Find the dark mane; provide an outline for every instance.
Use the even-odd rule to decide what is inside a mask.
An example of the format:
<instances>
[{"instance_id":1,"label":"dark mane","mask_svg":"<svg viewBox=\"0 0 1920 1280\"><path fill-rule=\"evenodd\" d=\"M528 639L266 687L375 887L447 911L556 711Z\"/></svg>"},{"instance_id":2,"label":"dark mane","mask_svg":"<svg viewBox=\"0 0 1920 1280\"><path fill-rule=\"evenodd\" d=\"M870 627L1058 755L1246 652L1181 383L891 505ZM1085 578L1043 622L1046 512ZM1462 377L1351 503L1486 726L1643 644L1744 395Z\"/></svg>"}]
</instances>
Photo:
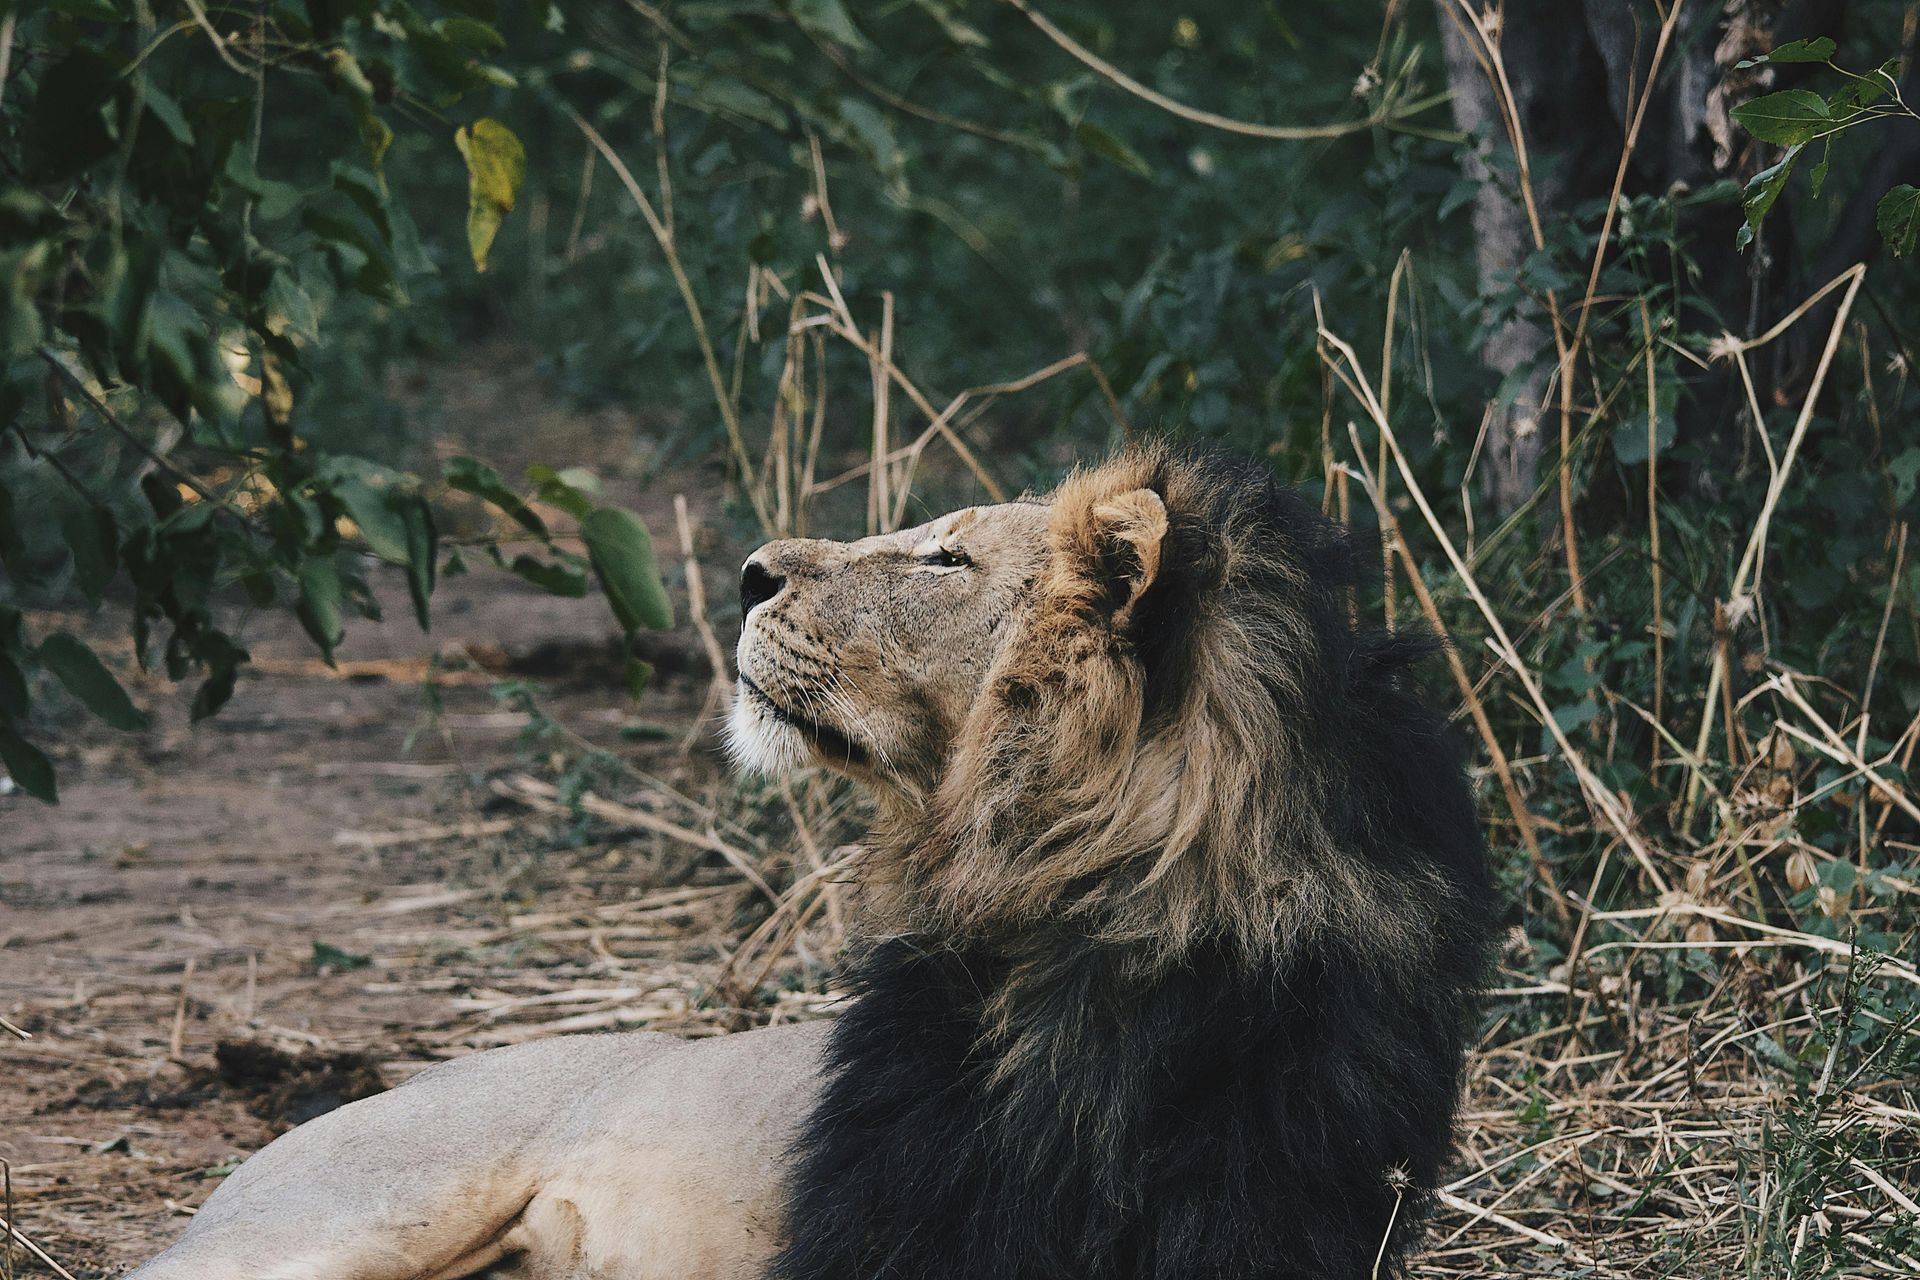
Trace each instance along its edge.
<instances>
[{"instance_id":1,"label":"dark mane","mask_svg":"<svg viewBox=\"0 0 1920 1280\"><path fill-rule=\"evenodd\" d=\"M789 1239L773 1270L779 1280L1004 1280L1232 1277L1351 1280L1396 1274L1450 1149L1463 1054L1494 931L1484 854L1459 758L1442 721L1405 687L1401 670L1433 646L1421 638L1354 631L1345 612L1352 560L1343 534L1256 464L1146 450L1073 477L1054 498L1052 560L1010 656L998 663L959 759L922 825L876 834L877 856L896 878L898 929L863 946L851 963L852 1004L831 1032L826 1088L799 1141L789 1188ZM1165 536L1156 571L1105 526L1144 488L1165 502ZM1039 746L1064 733L1086 738L1070 753ZM1150 582L1127 604L1127 582Z\"/></svg>"}]
</instances>

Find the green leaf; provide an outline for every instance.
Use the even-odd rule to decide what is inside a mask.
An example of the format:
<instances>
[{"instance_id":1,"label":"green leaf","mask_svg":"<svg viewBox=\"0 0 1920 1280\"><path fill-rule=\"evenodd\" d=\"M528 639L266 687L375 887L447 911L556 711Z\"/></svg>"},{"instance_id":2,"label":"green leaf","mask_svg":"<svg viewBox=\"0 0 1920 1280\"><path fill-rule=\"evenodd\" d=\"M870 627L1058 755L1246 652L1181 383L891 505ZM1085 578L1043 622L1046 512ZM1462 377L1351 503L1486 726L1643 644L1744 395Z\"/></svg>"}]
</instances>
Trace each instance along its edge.
<instances>
[{"instance_id":1,"label":"green leaf","mask_svg":"<svg viewBox=\"0 0 1920 1280\"><path fill-rule=\"evenodd\" d=\"M503 50L507 47L506 40L496 28L477 19L462 17L449 17L434 23L434 31L451 44L480 53L489 53Z\"/></svg>"},{"instance_id":2,"label":"green leaf","mask_svg":"<svg viewBox=\"0 0 1920 1280\"><path fill-rule=\"evenodd\" d=\"M1793 146L1807 142L1819 131L1834 123L1826 100L1808 90L1793 89L1770 94L1752 100L1733 109L1731 115L1756 138L1785 146Z\"/></svg>"},{"instance_id":3,"label":"green leaf","mask_svg":"<svg viewBox=\"0 0 1920 1280\"><path fill-rule=\"evenodd\" d=\"M97 606L105 589L113 579L118 569L118 531L111 512L105 507L89 505L71 510L63 521L63 531L74 565L76 583L90 602Z\"/></svg>"},{"instance_id":4,"label":"green leaf","mask_svg":"<svg viewBox=\"0 0 1920 1280\"><path fill-rule=\"evenodd\" d=\"M4 568L17 578L21 576L20 563L24 549L15 518L13 500L5 484L0 482L0 568Z\"/></svg>"},{"instance_id":5,"label":"green leaf","mask_svg":"<svg viewBox=\"0 0 1920 1280\"><path fill-rule=\"evenodd\" d=\"M941 27L948 40L957 45L979 48L990 47L990 41L978 30L954 14L950 7L939 0L914 0L915 6L933 18Z\"/></svg>"},{"instance_id":6,"label":"green leaf","mask_svg":"<svg viewBox=\"0 0 1920 1280\"><path fill-rule=\"evenodd\" d=\"M190 718L194 724L215 714L230 700L236 684L239 660L217 664L202 683L196 693L191 705Z\"/></svg>"},{"instance_id":7,"label":"green leaf","mask_svg":"<svg viewBox=\"0 0 1920 1280\"><path fill-rule=\"evenodd\" d=\"M1823 147L1821 158L1809 172L1810 187L1812 196L1817 199L1819 196L1830 168L1832 153L1833 136L1829 134L1823 141Z\"/></svg>"},{"instance_id":8,"label":"green leaf","mask_svg":"<svg viewBox=\"0 0 1920 1280\"><path fill-rule=\"evenodd\" d=\"M502 479L494 469L471 457L461 456L450 459L446 464L445 477L449 487L472 494L492 504L544 540L550 536L545 523Z\"/></svg>"},{"instance_id":9,"label":"green leaf","mask_svg":"<svg viewBox=\"0 0 1920 1280\"><path fill-rule=\"evenodd\" d=\"M506 215L513 209L525 175L526 158L523 146L511 130L493 119L483 118L456 131L455 142L467 166L469 177L468 241L476 271L486 271L488 252Z\"/></svg>"},{"instance_id":10,"label":"green leaf","mask_svg":"<svg viewBox=\"0 0 1920 1280\"><path fill-rule=\"evenodd\" d=\"M1850 82L1829 98L1829 108L1836 116L1870 105L1885 95L1897 82L1901 67L1901 59L1896 57L1885 62L1874 72L1864 75L1848 74Z\"/></svg>"},{"instance_id":11,"label":"green leaf","mask_svg":"<svg viewBox=\"0 0 1920 1280\"><path fill-rule=\"evenodd\" d=\"M406 524L398 504L408 496L386 487L394 479L384 469L355 458L331 458L321 467L321 478L351 517L368 548L381 559L394 564L407 564L410 557L410 546Z\"/></svg>"},{"instance_id":12,"label":"green leaf","mask_svg":"<svg viewBox=\"0 0 1920 1280\"><path fill-rule=\"evenodd\" d=\"M728 76L703 74L697 67L690 66L675 72L673 79L675 90L685 93L687 104L710 114L738 116L777 130L786 129L788 121L786 109L770 97Z\"/></svg>"},{"instance_id":13,"label":"green leaf","mask_svg":"<svg viewBox=\"0 0 1920 1280\"><path fill-rule=\"evenodd\" d=\"M1586 725L1599 715L1599 705L1593 698L1582 699L1582 701L1553 709L1553 720L1563 733L1570 733Z\"/></svg>"},{"instance_id":14,"label":"green leaf","mask_svg":"<svg viewBox=\"0 0 1920 1280\"><path fill-rule=\"evenodd\" d=\"M193 131L179 105L149 79L145 87L143 103L146 111L154 116L181 147L191 147L193 143Z\"/></svg>"},{"instance_id":15,"label":"green leaf","mask_svg":"<svg viewBox=\"0 0 1920 1280\"><path fill-rule=\"evenodd\" d=\"M1748 183L1742 193L1742 200L1746 221L1736 234L1736 248L1744 250L1752 241L1762 222L1784 188L1793 168L1804 148L1804 143L1788 147L1779 162L1755 175Z\"/></svg>"},{"instance_id":16,"label":"green leaf","mask_svg":"<svg viewBox=\"0 0 1920 1280\"><path fill-rule=\"evenodd\" d=\"M518 555L506 567L516 575L551 594L572 598L584 597L587 593L589 581L586 573L572 565L564 562L545 562L525 553Z\"/></svg>"},{"instance_id":17,"label":"green leaf","mask_svg":"<svg viewBox=\"0 0 1920 1280\"><path fill-rule=\"evenodd\" d=\"M674 624L674 611L656 565L650 535L638 516L617 507L602 507L582 520L580 534L588 549L590 561L617 618L627 631L670 629Z\"/></svg>"},{"instance_id":18,"label":"green leaf","mask_svg":"<svg viewBox=\"0 0 1920 1280\"><path fill-rule=\"evenodd\" d=\"M67 16L91 21L122 22L126 16L111 0L54 0L52 7L57 11ZM1 12L8 6L0 6Z\"/></svg>"},{"instance_id":19,"label":"green leaf","mask_svg":"<svg viewBox=\"0 0 1920 1280\"><path fill-rule=\"evenodd\" d=\"M196 723L218 712L232 696L239 667L250 658L248 651L236 644L221 631L209 631L195 648L195 656L207 667L209 674L196 692L191 709L191 722Z\"/></svg>"},{"instance_id":20,"label":"green leaf","mask_svg":"<svg viewBox=\"0 0 1920 1280\"><path fill-rule=\"evenodd\" d=\"M1645 464L1649 458L1645 405L1636 405L1628 412L1621 415L1613 429L1613 446L1616 460L1624 465L1639 466ZM1656 404L1655 445L1663 454L1677 439L1676 409L1679 401L1679 379L1669 376L1668 371L1662 367ZM1583 662L1577 664L1584 672L1585 666Z\"/></svg>"},{"instance_id":21,"label":"green leaf","mask_svg":"<svg viewBox=\"0 0 1920 1280\"><path fill-rule=\"evenodd\" d=\"M791 0L790 11L795 21L812 35L850 48L861 49L871 47L869 42L857 29L841 0Z\"/></svg>"},{"instance_id":22,"label":"green leaf","mask_svg":"<svg viewBox=\"0 0 1920 1280\"><path fill-rule=\"evenodd\" d=\"M28 794L48 803L58 803L57 785L52 765L45 755L16 732L11 725L0 723L0 762L18 787Z\"/></svg>"},{"instance_id":23,"label":"green leaf","mask_svg":"<svg viewBox=\"0 0 1920 1280\"><path fill-rule=\"evenodd\" d=\"M114 676L86 644L66 632L55 632L42 642L37 651L39 663L57 677L70 693L98 717L116 729L133 732L148 728L149 718L136 708Z\"/></svg>"},{"instance_id":24,"label":"green leaf","mask_svg":"<svg viewBox=\"0 0 1920 1280\"><path fill-rule=\"evenodd\" d=\"M58 182L72 177L112 155L118 140L107 119L114 114L112 102L121 85L121 62L107 59L93 48L76 48L62 60L38 69L38 92L33 96L23 131L14 135L20 142L9 144L10 153L22 156L29 182Z\"/></svg>"},{"instance_id":25,"label":"green leaf","mask_svg":"<svg viewBox=\"0 0 1920 1280\"><path fill-rule=\"evenodd\" d=\"M1836 42L1830 38L1823 36L1789 42L1777 47L1769 53L1742 60L1736 64L1736 69L1746 69L1766 65L1802 63L1819 63L1829 61L1837 50Z\"/></svg>"},{"instance_id":26,"label":"green leaf","mask_svg":"<svg viewBox=\"0 0 1920 1280\"><path fill-rule=\"evenodd\" d=\"M576 468L560 473L547 466L536 464L528 468L527 477L537 485L537 495L544 502L565 511L577 519L584 519L594 508L593 492L597 492L597 481L591 475Z\"/></svg>"},{"instance_id":27,"label":"green leaf","mask_svg":"<svg viewBox=\"0 0 1920 1280\"><path fill-rule=\"evenodd\" d=\"M343 594L339 569L330 555L318 555L304 559L299 572L300 602L296 610L299 620L328 663L332 665L334 648L344 636L341 611Z\"/></svg>"},{"instance_id":28,"label":"green leaf","mask_svg":"<svg viewBox=\"0 0 1920 1280\"><path fill-rule=\"evenodd\" d=\"M0 720L19 720L24 718L30 708L30 698L23 674L13 659L5 651L0 651Z\"/></svg>"},{"instance_id":29,"label":"green leaf","mask_svg":"<svg viewBox=\"0 0 1920 1280\"><path fill-rule=\"evenodd\" d=\"M625 681L630 698L638 701L654 674L654 669L652 665L634 655L629 654L625 660Z\"/></svg>"},{"instance_id":30,"label":"green leaf","mask_svg":"<svg viewBox=\"0 0 1920 1280\"><path fill-rule=\"evenodd\" d=\"M367 968L372 964L371 957L351 952L337 946L316 940L312 944L312 966L317 971L345 972Z\"/></svg>"},{"instance_id":31,"label":"green leaf","mask_svg":"<svg viewBox=\"0 0 1920 1280\"><path fill-rule=\"evenodd\" d=\"M266 178L260 174L246 148L237 146L229 149L222 173L224 179L255 199L255 212L264 219L277 219L297 210L305 196L300 188L288 183Z\"/></svg>"},{"instance_id":32,"label":"green leaf","mask_svg":"<svg viewBox=\"0 0 1920 1280\"><path fill-rule=\"evenodd\" d=\"M430 505L419 496L410 496L401 502L400 513L407 530L408 557L407 561L409 590L418 624L423 631L431 630L429 600L436 584L437 560L439 546L437 528Z\"/></svg>"},{"instance_id":33,"label":"green leaf","mask_svg":"<svg viewBox=\"0 0 1920 1280\"><path fill-rule=\"evenodd\" d=\"M1912 253L1920 241L1920 190L1911 185L1901 184L1888 191L1877 205L1876 224L1891 253L1898 257Z\"/></svg>"},{"instance_id":34,"label":"green leaf","mask_svg":"<svg viewBox=\"0 0 1920 1280\"><path fill-rule=\"evenodd\" d=\"M890 179L899 179L904 173L907 157L899 145L887 116L869 103L856 99L845 99L839 105L839 115L856 143L867 152L876 167Z\"/></svg>"},{"instance_id":35,"label":"green leaf","mask_svg":"<svg viewBox=\"0 0 1920 1280\"><path fill-rule=\"evenodd\" d=\"M393 199L383 179L356 166L337 160L329 167L332 186L357 205L380 234L382 243L391 249L394 264L400 272L411 274L433 274L435 267L420 241L419 234L404 204Z\"/></svg>"},{"instance_id":36,"label":"green leaf","mask_svg":"<svg viewBox=\"0 0 1920 1280\"><path fill-rule=\"evenodd\" d=\"M1153 171L1141 157L1117 137L1089 121L1082 121L1074 127L1074 137L1086 148L1122 169L1141 177L1150 177Z\"/></svg>"}]
</instances>

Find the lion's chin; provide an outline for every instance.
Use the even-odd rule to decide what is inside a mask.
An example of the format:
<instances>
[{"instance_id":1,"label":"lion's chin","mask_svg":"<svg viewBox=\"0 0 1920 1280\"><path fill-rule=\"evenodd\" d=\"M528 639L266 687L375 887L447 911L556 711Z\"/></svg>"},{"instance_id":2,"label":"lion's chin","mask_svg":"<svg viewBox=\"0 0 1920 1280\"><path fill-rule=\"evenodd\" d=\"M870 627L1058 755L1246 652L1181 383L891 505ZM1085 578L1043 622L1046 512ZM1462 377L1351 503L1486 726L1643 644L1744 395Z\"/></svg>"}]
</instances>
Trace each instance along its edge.
<instances>
[{"instance_id":1,"label":"lion's chin","mask_svg":"<svg viewBox=\"0 0 1920 1280\"><path fill-rule=\"evenodd\" d=\"M801 730L780 713L751 682L742 680L728 719L725 736L728 753L739 768L775 777L792 774L808 763L808 745Z\"/></svg>"}]
</instances>

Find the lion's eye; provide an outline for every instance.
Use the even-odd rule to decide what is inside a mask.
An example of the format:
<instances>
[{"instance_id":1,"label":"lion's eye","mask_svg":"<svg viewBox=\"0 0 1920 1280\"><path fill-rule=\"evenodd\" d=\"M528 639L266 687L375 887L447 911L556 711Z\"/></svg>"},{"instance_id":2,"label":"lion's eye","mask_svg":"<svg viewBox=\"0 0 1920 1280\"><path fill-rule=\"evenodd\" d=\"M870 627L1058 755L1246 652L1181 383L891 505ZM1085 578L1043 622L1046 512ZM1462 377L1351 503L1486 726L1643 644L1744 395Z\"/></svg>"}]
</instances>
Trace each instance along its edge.
<instances>
[{"instance_id":1,"label":"lion's eye","mask_svg":"<svg viewBox=\"0 0 1920 1280\"><path fill-rule=\"evenodd\" d=\"M922 564L934 567L950 568L968 566L971 562L964 553L956 549L942 546L918 557Z\"/></svg>"}]
</instances>

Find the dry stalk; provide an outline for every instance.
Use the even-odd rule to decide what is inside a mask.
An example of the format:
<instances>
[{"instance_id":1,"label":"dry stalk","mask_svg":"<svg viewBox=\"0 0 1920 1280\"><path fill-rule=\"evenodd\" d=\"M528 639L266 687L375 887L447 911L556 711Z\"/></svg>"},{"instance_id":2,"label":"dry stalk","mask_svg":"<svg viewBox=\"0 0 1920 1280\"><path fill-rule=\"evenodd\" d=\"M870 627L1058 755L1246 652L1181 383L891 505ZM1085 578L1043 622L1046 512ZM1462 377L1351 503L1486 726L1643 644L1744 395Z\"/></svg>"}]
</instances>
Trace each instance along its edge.
<instances>
[{"instance_id":1,"label":"dry stalk","mask_svg":"<svg viewBox=\"0 0 1920 1280\"><path fill-rule=\"evenodd\" d=\"M894 300L891 291L883 291L881 328L876 357L870 362L873 406L872 429L872 456L874 463L869 479L868 508L868 533L891 532L895 526L890 480L889 416L891 381L887 371L892 365L894 322Z\"/></svg>"},{"instance_id":2,"label":"dry stalk","mask_svg":"<svg viewBox=\"0 0 1920 1280\"><path fill-rule=\"evenodd\" d=\"M1401 283L1410 264L1411 249L1403 249L1390 276L1382 343L1381 369L1379 381L1382 416L1390 419L1396 311ZM1388 527L1383 518L1381 525L1384 624L1390 632L1395 625L1395 579ZM1374 497L1376 506L1384 513L1389 508L1388 448L1383 438L1378 445L1378 456L1371 480L1379 488Z\"/></svg>"},{"instance_id":3,"label":"dry stalk","mask_svg":"<svg viewBox=\"0 0 1920 1280\"><path fill-rule=\"evenodd\" d=\"M731 453L741 473L742 487L754 509L757 520L769 535L776 531L748 455L736 405L732 400L696 293L681 261L673 234L622 160L595 128L572 107L562 104L561 108L613 170L644 217L666 261L694 331L715 401L727 432Z\"/></svg>"},{"instance_id":4,"label":"dry stalk","mask_svg":"<svg viewBox=\"0 0 1920 1280\"><path fill-rule=\"evenodd\" d=\"M709 619L703 574L696 554L692 528L684 495L675 493L674 504L677 530L683 555L691 618L711 667L712 675L709 691L701 712L694 720L682 749L686 749L716 709L723 710L730 705L734 695L733 685L727 674L726 658Z\"/></svg>"},{"instance_id":5,"label":"dry stalk","mask_svg":"<svg viewBox=\"0 0 1920 1280\"><path fill-rule=\"evenodd\" d=\"M195 958L189 957L185 962L169 1039L169 1059L177 1062L182 1059L185 1024L196 963Z\"/></svg>"},{"instance_id":6,"label":"dry stalk","mask_svg":"<svg viewBox=\"0 0 1920 1280\"><path fill-rule=\"evenodd\" d=\"M1531 1241L1557 1250L1581 1265L1608 1275L1623 1275L1580 1250L1561 1237L1526 1225L1510 1217L1476 1205L1450 1192L1440 1191L1436 1198L1447 1207L1469 1215L1470 1223L1484 1219Z\"/></svg>"},{"instance_id":7,"label":"dry stalk","mask_svg":"<svg viewBox=\"0 0 1920 1280\"><path fill-rule=\"evenodd\" d=\"M1764 550L1772 519L1811 421L1853 302L1865 278L1865 263L1852 266L1833 278L1761 335L1747 340L1724 336L1719 354L1735 360L1747 388L1757 430L1765 438L1764 418L1759 415L1745 354L1775 341L1824 297L1843 285L1847 287L1785 448L1776 463L1769 447L1770 481L1762 506L1729 587L1726 603L1743 608L1755 602L1748 600L1749 585L1757 596L1763 574ZM1695 757L1705 758L1715 709L1722 687L1730 678L1725 654L1717 652L1709 674L1701 721L1694 748ZM1680 827L1689 830L1699 793L1699 777L1696 773L1688 784Z\"/></svg>"},{"instance_id":8,"label":"dry stalk","mask_svg":"<svg viewBox=\"0 0 1920 1280\"><path fill-rule=\"evenodd\" d=\"M1550 904L1563 926L1572 924L1570 910L1549 862L1538 844L1534 821L1514 778L1507 757L1456 647L1448 642L1442 648L1450 670L1483 743L1529 860L1547 893ZM1387 505L1377 478L1367 471L1357 431L1350 426L1352 442L1363 471L1361 483L1373 502L1387 548L1387 569L1389 576L1396 551L1427 622L1437 636L1447 636L1447 630L1421 572L1405 542L1404 535Z\"/></svg>"},{"instance_id":9,"label":"dry stalk","mask_svg":"<svg viewBox=\"0 0 1920 1280\"><path fill-rule=\"evenodd\" d=\"M814 199L818 206L826 231L830 251L837 255L848 241L848 237L840 228L833 213L822 149L817 135L809 131L808 138L814 188Z\"/></svg>"},{"instance_id":10,"label":"dry stalk","mask_svg":"<svg viewBox=\"0 0 1920 1280\"><path fill-rule=\"evenodd\" d=\"M1908 526L1903 522L1898 522L1893 533L1896 551L1887 589L1887 595L1870 660L1864 687L1859 702L1861 711L1854 749L1857 756L1864 756L1872 717L1872 701L1894 605L1900 593L1908 539ZM1859 865L1863 871L1868 865L1869 843L1863 808L1860 823Z\"/></svg>"},{"instance_id":11,"label":"dry stalk","mask_svg":"<svg viewBox=\"0 0 1920 1280\"><path fill-rule=\"evenodd\" d=\"M745 986L745 993L757 989L776 962L783 956L807 921L826 901L837 884L834 878L849 871L859 856L857 849L831 863L824 862L796 880L786 893L775 900L773 910L735 949L713 983L715 990L732 992L735 969L745 958L758 952L769 936L778 933L778 942L766 950L765 962L757 978ZM823 891L814 894L817 885ZM793 917L791 924L782 923Z\"/></svg>"},{"instance_id":12,"label":"dry stalk","mask_svg":"<svg viewBox=\"0 0 1920 1280\"><path fill-rule=\"evenodd\" d=\"M5 1228L8 1238L18 1243L62 1280L76 1280L72 1273L64 1268L16 1226L11 1218L0 1220L0 1226Z\"/></svg>"},{"instance_id":13,"label":"dry stalk","mask_svg":"<svg viewBox=\"0 0 1920 1280\"><path fill-rule=\"evenodd\" d=\"M1623 191L1624 183L1659 73L1684 6L1684 0L1673 0L1662 20L1646 79L1628 125L1572 338L1561 345L1558 379L1561 451L1559 477L1562 521L1570 574L1575 584L1575 606L1584 614L1587 610L1580 584L1577 541L1573 517L1572 471L1573 363L1583 345L1611 235ZM1647 361L1650 389L1653 377L1653 363L1649 351ZM1652 456L1650 448L1649 469L1652 475ZM1653 413L1650 400L1650 424Z\"/></svg>"},{"instance_id":14,"label":"dry stalk","mask_svg":"<svg viewBox=\"0 0 1920 1280\"><path fill-rule=\"evenodd\" d=\"M1647 387L1647 476L1646 493L1650 545L1649 558L1653 614L1652 629L1654 680L1651 721L1656 728L1663 726L1664 706L1664 618L1658 486L1658 438L1657 386L1650 316L1644 299L1639 299L1638 306L1645 347L1644 357ZM1649 776L1656 774L1660 766L1660 745L1664 732L1663 728L1653 741Z\"/></svg>"},{"instance_id":15,"label":"dry stalk","mask_svg":"<svg viewBox=\"0 0 1920 1280\"><path fill-rule=\"evenodd\" d=\"M1607 922L1684 917L1694 917L1751 931L1780 942L1850 960L1857 955L1856 949L1847 943L1746 918L1708 904L1679 901L1664 903L1658 907L1629 909L1594 913L1594 920ZM1764 945L1751 940L1711 941L1685 939L1671 943L1641 941L1605 944L1614 949L1680 949L1688 947L1742 947ZM1903 961L1888 956L1880 970L1911 984L1920 985L1920 971Z\"/></svg>"},{"instance_id":16,"label":"dry stalk","mask_svg":"<svg viewBox=\"0 0 1920 1280\"><path fill-rule=\"evenodd\" d=\"M581 794L577 802L578 808L610 822L649 830L694 847L718 853L757 890L776 906L781 899L745 854L712 832L699 832L640 809L608 800L591 792ZM532 808L552 813L567 813L569 807L558 800L558 789L523 772L494 780L491 786L496 793Z\"/></svg>"},{"instance_id":17,"label":"dry stalk","mask_svg":"<svg viewBox=\"0 0 1920 1280\"><path fill-rule=\"evenodd\" d=\"M1914 820L1920 823L1920 806L1908 794L1880 775L1876 767L1891 762L1891 754L1870 765L1846 743L1840 734L1796 689L1792 675L1779 672L1762 686L1763 690L1776 692L1804 715L1820 731L1818 738L1785 720L1777 721L1777 727L1836 761L1853 766L1870 786Z\"/></svg>"},{"instance_id":18,"label":"dry stalk","mask_svg":"<svg viewBox=\"0 0 1920 1280\"><path fill-rule=\"evenodd\" d=\"M803 325L817 321L823 323L839 336L853 345L886 372L888 376L929 420L994 501L1006 501L1005 492L980 463L971 450L948 425L945 417L935 412L929 400L886 355L882 354L860 331L840 291L838 282L822 256L816 261L831 296L819 299L829 308L825 315L802 321Z\"/></svg>"},{"instance_id":19,"label":"dry stalk","mask_svg":"<svg viewBox=\"0 0 1920 1280\"><path fill-rule=\"evenodd\" d=\"M1360 403L1388 442L1403 485L1416 505L1491 632L1486 643L1513 671L1579 783L1590 807L1625 843L1653 885L1664 894L1670 886L1655 864L1650 849L1634 830L1629 815L1591 769L1558 724L1530 668L1514 646L1504 626L1427 499L1371 386L1366 381L1352 347L1326 328L1317 292L1314 299L1321 357Z\"/></svg>"}]
</instances>

